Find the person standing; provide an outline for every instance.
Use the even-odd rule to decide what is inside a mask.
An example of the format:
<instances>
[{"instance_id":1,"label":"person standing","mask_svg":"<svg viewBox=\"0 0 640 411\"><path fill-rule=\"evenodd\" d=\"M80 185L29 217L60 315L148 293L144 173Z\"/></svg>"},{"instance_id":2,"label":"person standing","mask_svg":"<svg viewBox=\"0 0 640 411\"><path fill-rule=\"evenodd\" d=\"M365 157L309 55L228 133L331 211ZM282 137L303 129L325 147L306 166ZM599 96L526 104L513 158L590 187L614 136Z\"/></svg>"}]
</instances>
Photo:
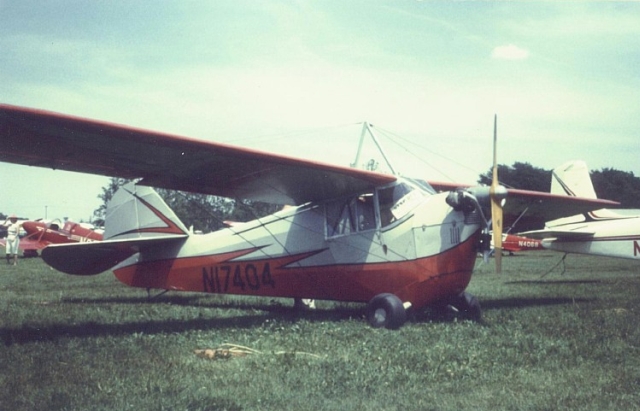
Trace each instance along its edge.
<instances>
[{"instance_id":1,"label":"person standing","mask_svg":"<svg viewBox=\"0 0 640 411\"><path fill-rule=\"evenodd\" d=\"M20 237L19 239L19 234L21 226L21 223L19 223L16 215L11 215L8 219L9 223L7 227L6 252L7 264L11 264L11 259L13 259L13 266L17 265ZM5 220L5 225L7 224L7 220Z\"/></svg>"}]
</instances>

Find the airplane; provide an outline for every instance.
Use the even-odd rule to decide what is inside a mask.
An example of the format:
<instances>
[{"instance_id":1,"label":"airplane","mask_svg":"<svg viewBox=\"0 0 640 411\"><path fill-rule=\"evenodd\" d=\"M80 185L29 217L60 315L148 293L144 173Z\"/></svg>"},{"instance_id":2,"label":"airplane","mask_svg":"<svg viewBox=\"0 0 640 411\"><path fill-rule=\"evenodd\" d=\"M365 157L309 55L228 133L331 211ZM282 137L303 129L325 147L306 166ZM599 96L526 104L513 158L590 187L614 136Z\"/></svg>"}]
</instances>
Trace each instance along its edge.
<instances>
[{"instance_id":1,"label":"airplane","mask_svg":"<svg viewBox=\"0 0 640 411\"><path fill-rule=\"evenodd\" d=\"M524 232L519 234L527 237L541 240L543 248L569 253L579 253L630 259L640 259L640 214L625 214L604 208L588 212L581 213L568 217L547 222L544 229ZM597 198L586 163L582 161L570 161L554 169L552 173L551 193L555 194L586 198Z\"/></svg>"},{"instance_id":2,"label":"airplane","mask_svg":"<svg viewBox=\"0 0 640 411\"><path fill-rule=\"evenodd\" d=\"M75 242L84 242L101 241L103 236L101 232L88 227L82 223L77 223L70 220L66 220L61 229L58 221L49 222L49 223L39 220L33 221L27 220L22 223L22 228L26 234L20 240L19 248L22 250L24 257L37 257L39 251L51 244L57 244ZM0 239L0 245L4 247L5 241Z\"/></svg>"},{"instance_id":3,"label":"airplane","mask_svg":"<svg viewBox=\"0 0 640 411\"><path fill-rule=\"evenodd\" d=\"M101 242L51 245L42 250L42 259L55 269L73 275L95 275L111 269L120 281L130 286L150 289L341 301L366 303L365 316L370 326L396 329L406 322L408 310L451 306L471 318L480 318L481 310L477 298L465 291L473 272L478 251L489 252L489 230L493 231L495 248L501 250L502 225L528 208L527 218L543 221L618 204L609 200L579 198L503 188L497 180L497 121L494 117L494 176L492 185L472 187L448 183L431 183L421 179L333 165L228 145L40 110L2 104L0 108L0 161L26 165L83 172L137 180L116 192L107 208L104 238ZM193 235L151 187L174 189L290 206L272 215L202 235ZM502 268L498 251L495 258L497 272ZM365 123L362 130L373 129Z\"/></svg>"},{"instance_id":4,"label":"airplane","mask_svg":"<svg viewBox=\"0 0 640 411\"><path fill-rule=\"evenodd\" d=\"M504 234L502 242L503 250L511 253L523 251L536 251L543 250L542 241L540 240L512 234Z\"/></svg>"}]
</instances>

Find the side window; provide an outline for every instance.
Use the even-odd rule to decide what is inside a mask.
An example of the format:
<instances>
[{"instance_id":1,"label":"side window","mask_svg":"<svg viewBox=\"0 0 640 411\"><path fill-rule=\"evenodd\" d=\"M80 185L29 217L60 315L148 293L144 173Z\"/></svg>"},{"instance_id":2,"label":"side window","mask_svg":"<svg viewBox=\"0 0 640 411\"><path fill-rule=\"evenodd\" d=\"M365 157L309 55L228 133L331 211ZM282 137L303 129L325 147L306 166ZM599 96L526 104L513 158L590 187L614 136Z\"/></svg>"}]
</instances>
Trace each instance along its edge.
<instances>
[{"instance_id":1,"label":"side window","mask_svg":"<svg viewBox=\"0 0 640 411\"><path fill-rule=\"evenodd\" d=\"M326 204L326 216L327 236L330 237L342 235L346 235L362 231L370 230L376 228L376 219L374 199L374 195L372 191L355 197L333 201Z\"/></svg>"},{"instance_id":2,"label":"side window","mask_svg":"<svg viewBox=\"0 0 640 411\"><path fill-rule=\"evenodd\" d=\"M327 203L326 207L327 227L327 235L331 237L333 236L349 234L356 231L356 220L355 199L350 198Z\"/></svg>"},{"instance_id":3,"label":"side window","mask_svg":"<svg viewBox=\"0 0 640 411\"><path fill-rule=\"evenodd\" d=\"M356 205L358 231L363 231L377 228L376 227L374 197L373 192L369 194L362 195L357 198L357 207Z\"/></svg>"}]
</instances>

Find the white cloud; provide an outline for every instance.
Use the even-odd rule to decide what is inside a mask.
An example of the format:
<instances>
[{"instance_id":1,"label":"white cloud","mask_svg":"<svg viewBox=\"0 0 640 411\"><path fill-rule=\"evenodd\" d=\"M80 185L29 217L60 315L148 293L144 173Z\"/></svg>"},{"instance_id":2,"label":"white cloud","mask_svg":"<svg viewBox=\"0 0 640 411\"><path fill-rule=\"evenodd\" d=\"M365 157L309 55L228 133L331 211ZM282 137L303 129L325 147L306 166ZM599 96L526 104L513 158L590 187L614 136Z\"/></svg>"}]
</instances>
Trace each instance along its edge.
<instances>
[{"instance_id":1,"label":"white cloud","mask_svg":"<svg viewBox=\"0 0 640 411\"><path fill-rule=\"evenodd\" d=\"M525 49L519 47L512 44L495 47L492 52L491 57L495 59L506 60L523 60L529 58L529 51Z\"/></svg>"}]
</instances>

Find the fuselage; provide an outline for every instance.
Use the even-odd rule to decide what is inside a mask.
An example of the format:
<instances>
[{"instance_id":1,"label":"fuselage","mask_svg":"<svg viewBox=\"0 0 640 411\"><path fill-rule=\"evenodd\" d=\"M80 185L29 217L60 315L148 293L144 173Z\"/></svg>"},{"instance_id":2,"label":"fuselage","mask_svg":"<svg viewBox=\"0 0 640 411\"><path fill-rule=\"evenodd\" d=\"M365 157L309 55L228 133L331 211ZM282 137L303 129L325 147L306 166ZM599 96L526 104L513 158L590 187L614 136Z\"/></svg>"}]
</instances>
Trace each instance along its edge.
<instances>
[{"instance_id":1,"label":"fuselage","mask_svg":"<svg viewBox=\"0 0 640 411\"><path fill-rule=\"evenodd\" d=\"M36 240L44 243L43 247L47 244L60 244L72 242L89 242L102 240L102 234L93 230L86 228L75 222L67 221L61 229L56 223L49 224L39 221L26 221L23 226L30 240Z\"/></svg>"},{"instance_id":2,"label":"fuselage","mask_svg":"<svg viewBox=\"0 0 640 411\"><path fill-rule=\"evenodd\" d=\"M522 251L543 250L544 248L541 240L537 239L533 239L521 236L509 234L503 234L502 247L503 251L515 252Z\"/></svg>"},{"instance_id":3,"label":"fuselage","mask_svg":"<svg viewBox=\"0 0 640 411\"><path fill-rule=\"evenodd\" d=\"M547 239L542 241L542 245L546 248L558 251L574 253L590 254L631 259L640 259L640 217L633 217L606 221L598 221L569 224L561 228L569 229L574 234L585 233L583 237L579 236ZM589 237L588 233L594 234Z\"/></svg>"},{"instance_id":4,"label":"fuselage","mask_svg":"<svg viewBox=\"0 0 640 411\"><path fill-rule=\"evenodd\" d=\"M262 219L241 224L205 235L191 235L182 242L142 251L119 264L114 271L119 280L129 285L138 287L262 296L293 297L365 302L381 293L390 292L417 308L459 294L469 283L475 262L481 223L475 213L455 211L445 202L446 193L436 194L414 182L407 181L345 198L293 207Z\"/></svg>"}]
</instances>

